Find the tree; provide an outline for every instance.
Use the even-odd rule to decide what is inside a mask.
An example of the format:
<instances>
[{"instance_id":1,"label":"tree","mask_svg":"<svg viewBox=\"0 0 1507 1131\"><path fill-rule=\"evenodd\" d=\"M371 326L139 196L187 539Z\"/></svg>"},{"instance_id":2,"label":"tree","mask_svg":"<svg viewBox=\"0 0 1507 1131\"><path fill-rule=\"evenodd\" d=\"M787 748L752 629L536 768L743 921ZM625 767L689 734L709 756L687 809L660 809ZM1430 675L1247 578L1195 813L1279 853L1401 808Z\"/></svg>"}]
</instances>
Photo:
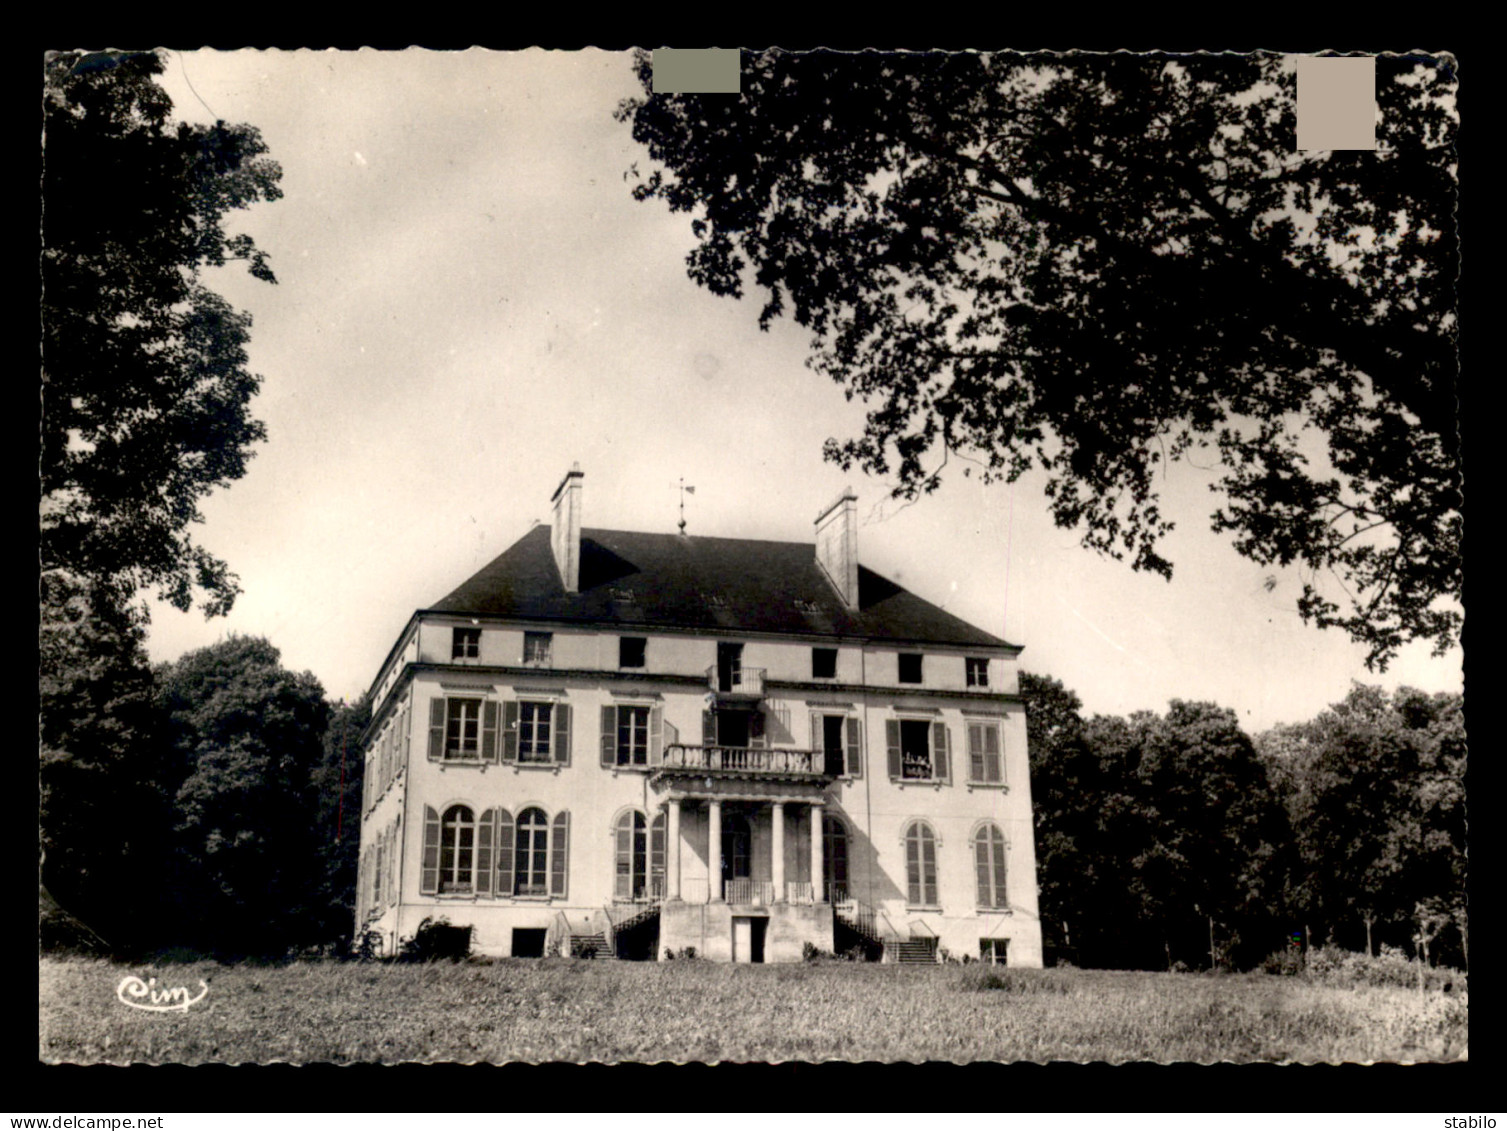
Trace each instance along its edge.
<instances>
[{"instance_id":1,"label":"tree","mask_svg":"<svg viewBox=\"0 0 1507 1131\"><path fill-rule=\"evenodd\" d=\"M266 639L234 636L219 644L194 651L157 670L157 692L175 768L174 829L177 857L175 918L185 937L200 945L248 952L277 950L318 940L317 893L323 877L313 776L321 763L330 710L318 681L310 672L295 674L282 668L278 651Z\"/></svg>"},{"instance_id":2,"label":"tree","mask_svg":"<svg viewBox=\"0 0 1507 1131\"><path fill-rule=\"evenodd\" d=\"M1169 462L1212 448L1223 466L1213 523L1249 559L1305 570L1299 612L1315 625L1339 627L1368 648L1368 663L1383 668L1406 640L1427 639L1442 654L1459 636L1461 512L1455 406L1454 74L1448 57L1377 58L1378 152L1294 153L1296 80L1283 57L767 52L743 58L741 96L653 95L650 57L636 59L645 94L618 108L654 162L633 193L694 215L690 278L721 296L763 288L762 327L786 312L812 334L810 366L873 406L861 437L826 443L829 460L896 477L898 497L933 491L953 455L990 480L1043 467L1055 522L1082 529L1084 545L1171 578L1156 475Z\"/></svg>"},{"instance_id":3,"label":"tree","mask_svg":"<svg viewBox=\"0 0 1507 1131\"><path fill-rule=\"evenodd\" d=\"M1296 839L1298 875L1290 886L1296 908L1371 952L1381 937L1401 942L1412 938L1416 907L1448 907L1460 929L1461 959L1465 948L1466 822L1464 781L1467 757L1460 696L1401 689L1390 695L1378 688L1357 685L1345 699L1312 721L1262 736L1260 745L1274 780L1282 790Z\"/></svg>"},{"instance_id":4,"label":"tree","mask_svg":"<svg viewBox=\"0 0 1507 1131\"><path fill-rule=\"evenodd\" d=\"M151 585L176 607L187 610L198 594L208 615L227 612L239 588L229 568L188 536L202 497L244 474L252 445L266 435L247 409L260 380L247 370L248 316L233 309L203 283L204 270L240 259L259 280L275 281L264 256L248 235L225 232L227 213L280 196L278 164L268 159L258 131L246 125L170 126L171 100L152 78L164 69L156 54L64 54L48 57L45 74L42 254L43 404L40 474L42 568L91 579L97 603L108 594L123 605Z\"/></svg>"},{"instance_id":5,"label":"tree","mask_svg":"<svg viewBox=\"0 0 1507 1131\"><path fill-rule=\"evenodd\" d=\"M108 599L98 600L89 584L56 570L42 579L39 663L40 733L39 824L43 887L68 911L112 947L129 949L153 929L152 877L161 873L171 794L163 795L152 678L138 622Z\"/></svg>"},{"instance_id":6,"label":"tree","mask_svg":"<svg viewBox=\"0 0 1507 1131\"><path fill-rule=\"evenodd\" d=\"M359 856L364 764L362 736L371 719L371 703L365 694L351 704L341 702L332 708L330 723L324 736L321 760L310 779L315 798L317 838L322 859L315 910L316 941L332 944L349 937L353 924Z\"/></svg>"}]
</instances>

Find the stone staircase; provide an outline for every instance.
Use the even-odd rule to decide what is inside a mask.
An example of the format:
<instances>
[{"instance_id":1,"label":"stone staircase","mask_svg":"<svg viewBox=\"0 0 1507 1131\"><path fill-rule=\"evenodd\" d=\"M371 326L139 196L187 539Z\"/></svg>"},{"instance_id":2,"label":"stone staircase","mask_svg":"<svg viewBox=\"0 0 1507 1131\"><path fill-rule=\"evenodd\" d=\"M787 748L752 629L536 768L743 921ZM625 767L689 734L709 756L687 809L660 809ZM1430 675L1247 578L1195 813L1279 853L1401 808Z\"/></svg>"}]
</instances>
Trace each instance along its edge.
<instances>
[{"instance_id":1,"label":"stone staircase","mask_svg":"<svg viewBox=\"0 0 1507 1131\"><path fill-rule=\"evenodd\" d=\"M936 960L937 942L936 938L924 938L913 937L892 942L886 945L893 948L894 958L899 963L916 963L935 964Z\"/></svg>"},{"instance_id":2,"label":"stone staircase","mask_svg":"<svg viewBox=\"0 0 1507 1131\"><path fill-rule=\"evenodd\" d=\"M615 957L607 942L605 935L601 933L594 934L572 935L570 941L571 957L584 957L588 951L593 952L593 956L598 959L610 959Z\"/></svg>"}]
</instances>

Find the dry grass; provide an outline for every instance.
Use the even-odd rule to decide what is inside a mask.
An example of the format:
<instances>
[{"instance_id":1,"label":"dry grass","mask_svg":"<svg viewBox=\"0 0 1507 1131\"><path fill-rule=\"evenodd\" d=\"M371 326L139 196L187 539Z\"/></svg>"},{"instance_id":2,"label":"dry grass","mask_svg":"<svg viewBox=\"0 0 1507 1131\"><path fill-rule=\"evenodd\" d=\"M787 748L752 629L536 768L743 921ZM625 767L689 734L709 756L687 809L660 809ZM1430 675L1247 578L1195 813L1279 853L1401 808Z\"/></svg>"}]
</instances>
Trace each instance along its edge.
<instances>
[{"instance_id":1,"label":"dry grass","mask_svg":"<svg viewBox=\"0 0 1507 1131\"><path fill-rule=\"evenodd\" d=\"M1256 974L1240 976L831 964L738 967L700 962L652 964L559 960L417 965L305 962L279 967L194 964L135 969L100 960L43 959L40 971L41 1059L74 1063L410 1062L1020 1061L1434 1061L1461 1058L1466 1051L1467 997L1383 987L1345 987ZM159 986L211 987L205 1000L186 1013L145 1013L118 1003L115 987L130 974L157 978Z\"/></svg>"}]
</instances>

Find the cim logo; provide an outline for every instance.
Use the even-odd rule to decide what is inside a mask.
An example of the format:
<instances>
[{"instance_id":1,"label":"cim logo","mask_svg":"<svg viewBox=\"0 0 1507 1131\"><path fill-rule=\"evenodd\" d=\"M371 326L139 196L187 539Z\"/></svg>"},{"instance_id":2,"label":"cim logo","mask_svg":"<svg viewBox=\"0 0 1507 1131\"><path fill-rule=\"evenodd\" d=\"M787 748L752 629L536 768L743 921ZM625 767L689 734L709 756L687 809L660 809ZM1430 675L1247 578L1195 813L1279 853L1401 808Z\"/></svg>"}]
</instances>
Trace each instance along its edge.
<instances>
[{"instance_id":1,"label":"cim logo","mask_svg":"<svg viewBox=\"0 0 1507 1131\"><path fill-rule=\"evenodd\" d=\"M207 982L201 978L199 984L202 990L195 996L190 996L186 987L180 987L160 990L156 988L157 979L152 977L145 981L133 975L123 979L117 987L116 996L121 1003L132 1008L155 1012L186 1011L192 1006L203 1000L208 992Z\"/></svg>"}]
</instances>

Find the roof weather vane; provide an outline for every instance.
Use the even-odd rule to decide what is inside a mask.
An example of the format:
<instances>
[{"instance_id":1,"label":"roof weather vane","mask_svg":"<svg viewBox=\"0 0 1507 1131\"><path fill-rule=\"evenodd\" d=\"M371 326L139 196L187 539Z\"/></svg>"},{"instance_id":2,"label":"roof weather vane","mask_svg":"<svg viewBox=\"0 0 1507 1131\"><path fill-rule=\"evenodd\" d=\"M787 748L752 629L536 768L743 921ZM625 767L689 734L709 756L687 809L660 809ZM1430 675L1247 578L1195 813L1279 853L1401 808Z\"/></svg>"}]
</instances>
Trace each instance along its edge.
<instances>
[{"instance_id":1,"label":"roof weather vane","mask_svg":"<svg viewBox=\"0 0 1507 1131\"><path fill-rule=\"evenodd\" d=\"M686 527L686 521L684 517L684 499L686 494L690 494L694 495L695 491L694 486L689 486L684 483L683 476L679 481L680 497L679 508L680 512L680 516L678 524L680 533L684 536Z\"/></svg>"}]
</instances>

